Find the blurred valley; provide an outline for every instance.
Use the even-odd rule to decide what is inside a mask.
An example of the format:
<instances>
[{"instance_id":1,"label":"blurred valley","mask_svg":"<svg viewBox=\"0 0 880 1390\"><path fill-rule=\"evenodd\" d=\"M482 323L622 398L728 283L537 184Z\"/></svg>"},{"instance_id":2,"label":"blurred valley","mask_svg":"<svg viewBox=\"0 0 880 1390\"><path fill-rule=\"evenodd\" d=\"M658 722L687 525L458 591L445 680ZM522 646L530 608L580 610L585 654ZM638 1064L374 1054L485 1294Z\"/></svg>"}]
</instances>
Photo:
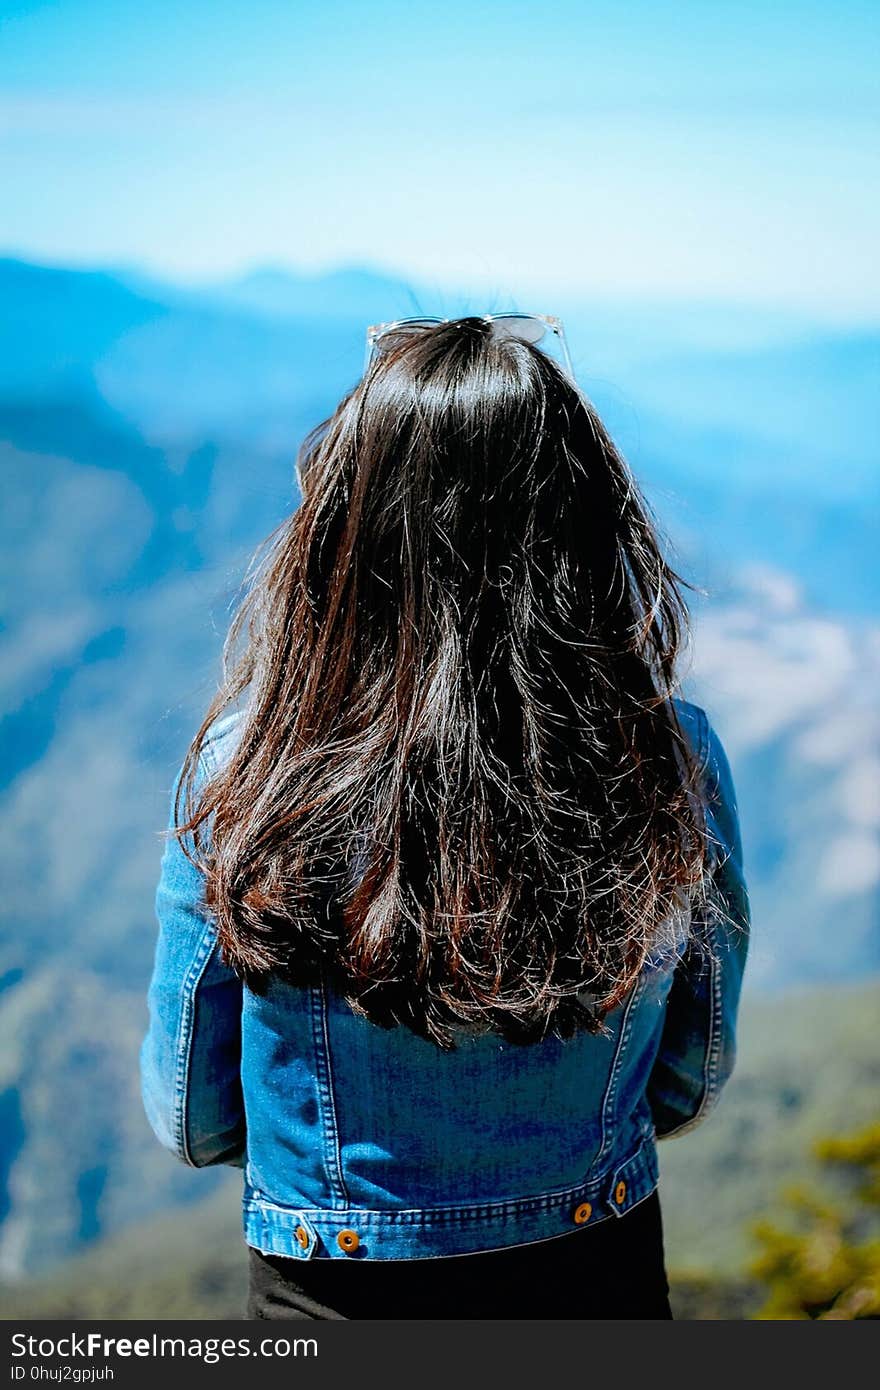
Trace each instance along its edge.
<instances>
[{"instance_id":1,"label":"blurred valley","mask_svg":"<svg viewBox=\"0 0 880 1390\"><path fill-rule=\"evenodd\" d=\"M160 1151L141 1114L136 1068L154 940L152 902L172 777L217 679L219 647L250 551L295 503L295 446L360 375L365 324L410 313L455 313L488 307L450 300L356 268L312 280L269 270L234 283L182 290L129 273L51 269L0 261L0 457L3 473L3 918L0 959L0 1282L42 1275L99 1240L228 1186L229 1174L192 1173ZM759 1032L790 1026L809 1035L780 1057L768 1043L744 1079L726 1131L722 1112L670 1159L671 1264L716 1268L731 1260L729 1242L707 1230L702 1197L740 1179L743 1162L764 1198L782 1172L723 1134L753 1135L789 1123L768 1096L814 1094L808 1076L823 1065L809 1021L821 1006L773 1002L783 994L826 1003L827 1017L848 1011L851 987L880 972L880 634L877 557L880 474L876 461L880 332L832 330L776 314L700 305L530 304L563 315L580 380L628 457L671 544L675 567L706 592L692 601L694 641L683 693L706 707L730 754L739 796L755 932L748 986ZM820 1102L811 1100L799 1141L847 1118L825 1112L848 1093L867 1094L866 1057L878 995L868 987L857 996L861 1031L843 1030Z\"/></svg>"}]
</instances>

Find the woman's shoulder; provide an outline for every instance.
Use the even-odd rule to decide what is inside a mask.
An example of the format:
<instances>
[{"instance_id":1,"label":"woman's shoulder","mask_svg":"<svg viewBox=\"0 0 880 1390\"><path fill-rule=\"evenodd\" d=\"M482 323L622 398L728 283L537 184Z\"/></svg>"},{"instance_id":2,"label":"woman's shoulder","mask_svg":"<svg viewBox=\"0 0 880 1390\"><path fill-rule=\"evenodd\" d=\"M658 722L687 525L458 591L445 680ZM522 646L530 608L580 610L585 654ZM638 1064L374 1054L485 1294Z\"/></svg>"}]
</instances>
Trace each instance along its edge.
<instances>
[{"instance_id":1,"label":"woman's shoulder","mask_svg":"<svg viewBox=\"0 0 880 1390\"><path fill-rule=\"evenodd\" d=\"M716 795L721 792L729 797L733 795L731 766L725 745L715 726L704 708L692 702L673 698L672 702L677 708L682 726L692 741L692 745L698 756L700 769L715 790Z\"/></svg>"},{"instance_id":2,"label":"woman's shoulder","mask_svg":"<svg viewBox=\"0 0 880 1390\"><path fill-rule=\"evenodd\" d=\"M701 768L705 768L709 750L711 728L707 714L703 707L691 701L678 697L672 697L671 702L675 709L682 729Z\"/></svg>"},{"instance_id":3,"label":"woman's shoulder","mask_svg":"<svg viewBox=\"0 0 880 1390\"><path fill-rule=\"evenodd\" d=\"M210 724L202 744L201 755L208 772L212 775L231 757L240 736L244 720L244 710L236 709L217 718Z\"/></svg>"},{"instance_id":4,"label":"woman's shoulder","mask_svg":"<svg viewBox=\"0 0 880 1390\"><path fill-rule=\"evenodd\" d=\"M701 784L713 827L713 850L717 847L741 860L742 847L737 790L729 756L725 744L704 708L691 702L674 699L682 725L695 732L693 746L698 755Z\"/></svg>"}]
</instances>

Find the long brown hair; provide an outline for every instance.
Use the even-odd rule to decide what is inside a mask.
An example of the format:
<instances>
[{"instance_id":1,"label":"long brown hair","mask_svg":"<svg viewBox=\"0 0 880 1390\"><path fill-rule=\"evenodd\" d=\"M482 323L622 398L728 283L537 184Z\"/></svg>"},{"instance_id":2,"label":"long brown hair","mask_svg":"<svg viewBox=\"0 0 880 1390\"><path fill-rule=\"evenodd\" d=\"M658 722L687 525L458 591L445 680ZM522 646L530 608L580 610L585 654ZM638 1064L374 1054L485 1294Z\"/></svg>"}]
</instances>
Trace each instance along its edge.
<instances>
[{"instance_id":1,"label":"long brown hair","mask_svg":"<svg viewBox=\"0 0 880 1390\"><path fill-rule=\"evenodd\" d=\"M531 344L494 335L484 320L468 318L399 334L303 447L298 461L303 501L264 545L226 641L223 684L189 750L182 781L188 803L177 833L192 832L225 962L260 993L274 974L299 985L326 971L354 1009L384 1027L402 1024L447 1049L461 1030L493 1031L519 1043L595 1029L629 991L665 924L704 878L705 830L694 757L671 700L688 623L681 578L663 557L645 499L590 403L552 360ZM232 755L195 794L199 752L217 716L241 704L241 725Z\"/></svg>"}]
</instances>

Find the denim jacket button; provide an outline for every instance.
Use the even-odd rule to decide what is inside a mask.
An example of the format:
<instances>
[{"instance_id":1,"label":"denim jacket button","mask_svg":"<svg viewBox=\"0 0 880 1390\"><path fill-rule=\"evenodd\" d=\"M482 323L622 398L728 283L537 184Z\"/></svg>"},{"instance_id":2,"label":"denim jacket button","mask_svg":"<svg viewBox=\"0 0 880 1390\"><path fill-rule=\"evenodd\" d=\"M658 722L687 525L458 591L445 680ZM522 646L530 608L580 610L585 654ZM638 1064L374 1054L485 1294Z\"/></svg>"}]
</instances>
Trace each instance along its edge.
<instances>
[{"instance_id":1,"label":"denim jacket button","mask_svg":"<svg viewBox=\"0 0 880 1390\"><path fill-rule=\"evenodd\" d=\"M592 1213L592 1205L588 1202L583 1202L574 1209L573 1214L573 1219L576 1224L584 1224L588 1222Z\"/></svg>"},{"instance_id":2,"label":"denim jacket button","mask_svg":"<svg viewBox=\"0 0 880 1390\"><path fill-rule=\"evenodd\" d=\"M618 1206L622 1206L625 1201L627 1192L626 1183L622 1180L617 1183L614 1194L614 1199Z\"/></svg>"},{"instance_id":3,"label":"denim jacket button","mask_svg":"<svg viewBox=\"0 0 880 1390\"><path fill-rule=\"evenodd\" d=\"M342 1229L337 1236L337 1245L347 1254L353 1254L357 1249L360 1242L358 1234L354 1230L348 1229Z\"/></svg>"},{"instance_id":4,"label":"denim jacket button","mask_svg":"<svg viewBox=\"0 0 880 1390\"><path fill-rule=\"evenodd\" d=\"M309 1237L308 1233L303 1225L297 1225L295 1232L295 1237L301 1248L306 1249L309 1244Z\"/></svg>"}]
</instances>

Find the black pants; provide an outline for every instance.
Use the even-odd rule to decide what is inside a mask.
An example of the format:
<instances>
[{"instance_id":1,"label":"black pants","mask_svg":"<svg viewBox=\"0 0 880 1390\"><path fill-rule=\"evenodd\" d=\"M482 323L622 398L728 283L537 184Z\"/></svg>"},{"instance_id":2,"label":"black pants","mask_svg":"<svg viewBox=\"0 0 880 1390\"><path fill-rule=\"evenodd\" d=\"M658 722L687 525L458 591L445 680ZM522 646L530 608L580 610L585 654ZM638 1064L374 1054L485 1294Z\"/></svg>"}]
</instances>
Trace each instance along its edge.
<instances>
[{"instance_id":1,"label":"black pants","mask_svg":"<svg viewBox=\"0 0 880 1390\"><path fill-rule=\"evenodd\" d=\"M543 1319L670 1319L659 1197L656 1192L619 1218L611 1217L556 1238L503 1250L428 1259L353 1261L326 1258L303 1261L249 1249L249 1289L247 1317L267 1319Z\"/></svg>"}]
</instances>

